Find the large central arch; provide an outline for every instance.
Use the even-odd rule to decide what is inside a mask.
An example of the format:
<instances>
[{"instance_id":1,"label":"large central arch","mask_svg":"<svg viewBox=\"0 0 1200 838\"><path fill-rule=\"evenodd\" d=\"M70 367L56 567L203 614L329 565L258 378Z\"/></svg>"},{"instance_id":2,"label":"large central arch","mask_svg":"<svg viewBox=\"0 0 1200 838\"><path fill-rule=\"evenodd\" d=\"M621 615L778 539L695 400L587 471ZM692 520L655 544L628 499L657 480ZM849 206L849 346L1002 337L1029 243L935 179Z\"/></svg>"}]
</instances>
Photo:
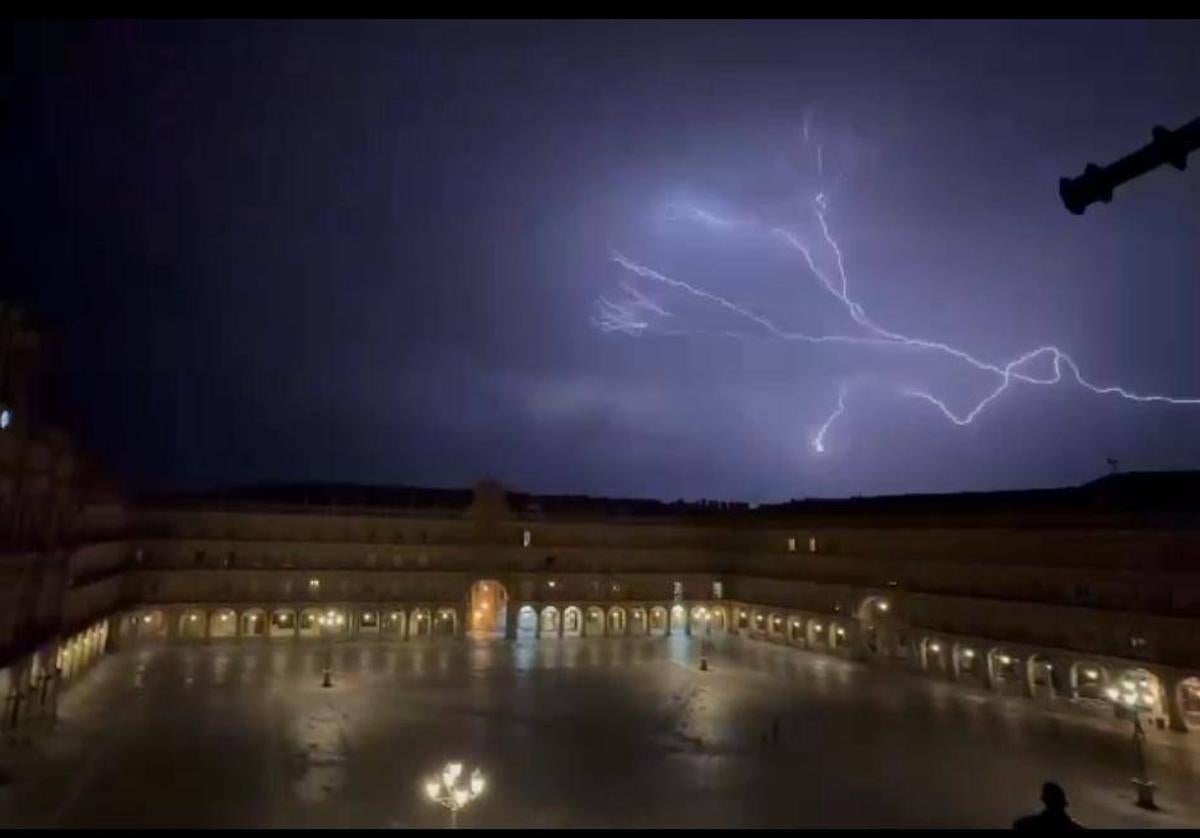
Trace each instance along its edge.
<instances>
[{"instance_id":1,"label":"large central arch","mask_svg":"<svg viewBox=\"0 0 1200 838\"><path fill-rule=\"evenodd\" d=\"M507 592L502 584L494 580L478 580L471 587L469 593L469 606L466 623L472 635L481 637L494 636L504 636L506 627L508 598Z\"/></svg>"}]
</instances>

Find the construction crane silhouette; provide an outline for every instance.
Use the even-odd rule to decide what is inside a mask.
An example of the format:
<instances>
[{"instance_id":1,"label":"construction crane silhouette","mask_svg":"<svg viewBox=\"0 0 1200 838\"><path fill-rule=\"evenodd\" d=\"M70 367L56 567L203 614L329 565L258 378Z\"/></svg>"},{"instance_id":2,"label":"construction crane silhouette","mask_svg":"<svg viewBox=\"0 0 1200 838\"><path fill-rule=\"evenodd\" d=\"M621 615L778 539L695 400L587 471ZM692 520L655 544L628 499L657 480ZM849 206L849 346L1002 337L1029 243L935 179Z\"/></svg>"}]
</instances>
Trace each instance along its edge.
<instances>
[{"instance_id":1,"label":"construction crane silhouette","mask_svg":"<svg viewBox=\"0 0 1200 838\"><path fill-rule=\"evenodd\" d=\"M1152 129L1152 142L1106 166L1089 163L1079 177L1059 179L1059 194L1066 208L1073 214L1082 215L1090 204L1098 202L1110 203L1115 188L1166 164L1183 171L1186 167L1188 154L1200 148L1200 117L1173 131L1161 126Z\"/></svg>"}]
</instances>

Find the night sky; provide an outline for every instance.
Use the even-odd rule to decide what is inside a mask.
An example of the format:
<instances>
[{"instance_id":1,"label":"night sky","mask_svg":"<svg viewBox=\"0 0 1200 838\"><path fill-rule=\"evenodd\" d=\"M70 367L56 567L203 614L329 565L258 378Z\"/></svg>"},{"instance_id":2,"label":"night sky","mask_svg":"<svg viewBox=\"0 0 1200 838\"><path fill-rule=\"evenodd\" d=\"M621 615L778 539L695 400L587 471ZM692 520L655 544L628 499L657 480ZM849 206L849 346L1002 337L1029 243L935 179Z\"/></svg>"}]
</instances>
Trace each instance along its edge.
<instances>
[{"instance_id":1,"label":"night sky","mask_svg":"<svg viewBox=\"0 0 1200 838\"><path fill-rule=\"evenodd\" d=\"M1200 397L1200 172L1159 169L1076 218L1057 199L1057 179L1139 148L1155 123L1175 127L1200 114L1200 25L1193 23L235 23L20 24L9 29L12 61L4 82L5 291L55 331L62 348L62 407L74 436L131 488L198 488L266 480L330 480L455 487L489 475L525 491L761 500L793 497L1064 485L1103 475L1112 456L1127 470L1200 467L1200 405L1145 403L1090 392L1069 380L1050 387L1016 381L961 427L913 391L934 395L961 418L1002 380L943 351L887 343L813 343L779 335L872 336L854 312L880 329L949 346L996 366L1046 344L1068 353L1088 381L1142 394ZM813 440L842 394L845 407L815 449ZM1048 354L1021 369L1032 378L1053 373Z\"/></svg>"}]
</instances>

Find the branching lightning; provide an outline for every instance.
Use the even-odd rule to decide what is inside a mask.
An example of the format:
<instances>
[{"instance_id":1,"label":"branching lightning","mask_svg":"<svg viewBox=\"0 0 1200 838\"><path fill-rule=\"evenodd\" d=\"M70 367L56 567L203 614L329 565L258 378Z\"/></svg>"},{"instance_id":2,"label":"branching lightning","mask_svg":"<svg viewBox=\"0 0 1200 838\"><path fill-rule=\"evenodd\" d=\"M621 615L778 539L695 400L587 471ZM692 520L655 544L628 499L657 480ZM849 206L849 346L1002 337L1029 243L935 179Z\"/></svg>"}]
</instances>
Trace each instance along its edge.
<instances>
[{"instance_id":1,"label":"branching lightning","mask_svg":"<svg viewBox=\"0 0 1200 838\"><path fill-rule=\"evenodd\" d=\"M890 348L942 355L996 378L996 385L968 409L955 410L946 401L927 391L911 388L895 388L898 394L930 403L954 426L970 425L1015 382L1036 385L1055 385L1067 378L1096 395L1114 395L1133 402L1200 406L1200 397L1178 397L1159 394L1140 394L1116 385L1098 385L1085 378L1075 360L1058 346L1043 345L1001 363L988 362L959 347L939 341L915 337L882 326L869 317L862 304L850 296L845 254L834 234L829 219L830 200L824 191L818 191L809 202L819 234L812 243L795 230L761 221L753 217L727 217L690 203L672 203L663 208L666 220L692 222L719 233L752 232L781 243L799 253L807 269L825 291L840 303L861 334L811 334L789 329L739 303L675 277L669 277L618 252L610 252L610 260L640 280L653 282L718 307L755 327L754 334L732 331L712 333L739 339L763 339ZM698 334L693 331L663 329L652 323L650 315L661 317L671 316L659 304L627 282L621 284L627 298L619 303L600 298L593 321L602 331L619 331L629 335L656 334ZM847 386L840 387L836 408L821 424L810 443L817 454L825 453L825 435L846 410ZM816 145L816 164L819 177L825 171L822 146ZM833 266L832 271L820 267L814 245ZM809 143L810 125L807 115L802 126L805 145ZM1049 372L1038 376L1031 368L1049 362Z\"/></svg>"}]
</instances>

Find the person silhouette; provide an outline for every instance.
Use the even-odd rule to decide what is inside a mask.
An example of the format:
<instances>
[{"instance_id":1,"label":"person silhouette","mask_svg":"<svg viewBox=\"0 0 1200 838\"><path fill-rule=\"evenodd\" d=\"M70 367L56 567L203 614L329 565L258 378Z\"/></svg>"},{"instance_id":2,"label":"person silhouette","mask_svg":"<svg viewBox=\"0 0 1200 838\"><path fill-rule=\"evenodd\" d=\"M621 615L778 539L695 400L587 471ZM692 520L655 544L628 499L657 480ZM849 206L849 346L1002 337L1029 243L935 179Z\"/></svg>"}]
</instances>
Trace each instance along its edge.
<instances>
[{"instance_id":1,"label":"person silhouette","mask_svg":"<svg viewBox=\"0 0 1200 838\"><path fill-rule=\"evenodd\" d=\"M1052 831L1085 829L1066 813L1068 801L1064 790L1058 783L1048 781L1043 784L1040 798L1045 808L1041 813L1021 817L1014 822L1013 829L1020 830L1043 830Z\"/></svg>"}]
</instances>

